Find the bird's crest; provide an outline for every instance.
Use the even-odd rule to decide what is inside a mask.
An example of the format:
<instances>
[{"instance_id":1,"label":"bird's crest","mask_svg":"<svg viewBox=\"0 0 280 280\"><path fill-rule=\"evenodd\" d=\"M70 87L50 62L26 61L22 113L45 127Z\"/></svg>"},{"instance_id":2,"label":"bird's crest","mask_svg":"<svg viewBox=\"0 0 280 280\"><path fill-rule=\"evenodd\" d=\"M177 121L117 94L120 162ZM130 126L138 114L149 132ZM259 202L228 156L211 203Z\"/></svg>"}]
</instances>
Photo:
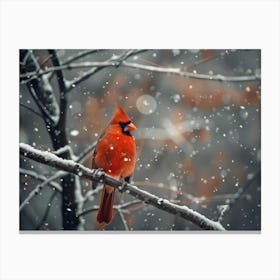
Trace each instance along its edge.
<instances>
[{"instance_id":1,"label":"bird's crest","mask_svg":"<svg viewBox=\"0 0 280 280\"><path fill-rule=\"evenodd\" d=\"M117 106L116 107L115 112L110 122L112 124L117 124L121 122L125 123L131 121L129 117L127 115L123 110L121 107Z\"/></svg>"}]
</instances>

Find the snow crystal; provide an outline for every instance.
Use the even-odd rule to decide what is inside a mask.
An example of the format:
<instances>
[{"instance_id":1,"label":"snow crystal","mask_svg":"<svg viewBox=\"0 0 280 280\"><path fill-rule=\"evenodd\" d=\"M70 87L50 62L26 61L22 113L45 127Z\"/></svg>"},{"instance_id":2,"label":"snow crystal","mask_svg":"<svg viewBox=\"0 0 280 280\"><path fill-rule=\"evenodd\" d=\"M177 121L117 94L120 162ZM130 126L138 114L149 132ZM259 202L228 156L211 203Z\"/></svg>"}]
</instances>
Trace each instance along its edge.
<instances>
[{"instance_id":1,"label":"snow crystal","mask_svg":"<svg viewBox=\"0 0 280 280\"><path fill-rule=\"evenodd\" d=\"M181 99L180 95L178 94L176 94L172 96L172 100L173 99L175 103L178 103Z\"/></svg>"},{"instance_id":2,"label":"snow crystal","mask_svg":"<svg viewBox=\"0 0 280 280\"><path fill-rule=\"evenodd\" d=\"M246 92L250 92L251 90L249 86L248 86L245 88Z\"/></svg>"},{"instance_id":3,"label":"snow crystal","mask_svg":"<svg viewBox=\"0 0 280 280\"><path fill-rule=\"evenodd\" d=\"M70 131L70 133L71 136L75 136L79 135L79 131L77 130L74 130Z\"/></svg>"}]
</instances>

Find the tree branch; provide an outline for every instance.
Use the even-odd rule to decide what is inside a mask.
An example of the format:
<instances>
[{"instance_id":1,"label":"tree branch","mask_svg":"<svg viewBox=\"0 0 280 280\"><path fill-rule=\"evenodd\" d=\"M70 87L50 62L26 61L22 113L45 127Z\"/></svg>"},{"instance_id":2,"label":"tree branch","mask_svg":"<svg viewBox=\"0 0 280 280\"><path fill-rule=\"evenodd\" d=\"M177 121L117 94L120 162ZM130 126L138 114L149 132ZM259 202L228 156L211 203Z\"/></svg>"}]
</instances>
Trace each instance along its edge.
<instances>
[{"instance_id":1,"label":"tree branch","mask_svg":"<svg viewBox=\"0 0 280 280\"><path fill-rule=\"evenodd\" d=\"M119 213L121 220L124 226L124 229L127 231L129 231L129 227L123 214L122 210L119 208L117 208L117 212Z\"/></svg>"},{"instance_id":2,"label":"tree branch","mask_svg":"<svg viewBox=\"0 0 280 280\"><path fill-rule=\"evenodd\" d=\"M77 157L77 162L80 162L84 160L94 149L97 143L97 141L96 141L89 146Z\"/></svg>"},{"instance_id":3,"label":"tree branch","mask_svg":"<svg viewBox=\"0 0 280 280\"><path fill-rule=\"evenodd\" d=\"M65 172L60 171L55 174L40 184L39 184L34 188L20 205L20 206L19 210L22 211L22 210L30 201L33 197L37 195L42 188L47 185L48 185L51 181L53 186L53 182L52 181L66 174L65 173ZM59 189L55 188L55 190L59 190L60 191ZM62 189L61 190L62 192Z\"/></svg>"},{"instance_id":4,"label":"tree branch","mask_svg":"<svg viewBox=\"0 0 280 280\"><path fill-rule=\"evenodd\" d=\"M37 228L36 226L36 230L40 230L43 225L45 222L48 216L51 206L51 204L57 193L55 192L53 192L47 204L47 207L43 216L40 222L39 221Z\"/></svg>"},{"instance_id":5,"label":"tree branch","mask_svg":"<svg viewBox=\"0 0 280 280\"><path fill-rule=\"evenodd\" d=\"M103 50L96 49L94 50L87 50L79 52L78 54L70 57L60 64L64 65L68 64L74 61L89 55L92 54L96 53L100 51L101 51Z\"/></svg>"},{"instance_id":6,"label":"tree branch","mask_svg":"<svg viewBox=\"0 0 280 280\"><path fill-rule=\"evenodd\" d=\"M90 76L94 73L102 69L102 68L111 66L113 67L120 66L149 71L168 74L177 75L189 78L204 80L218 81L227 82L243 82L260 80L260 77L254 75L246 76L226 76L219 74L214 75L202 74L191 72L184 71L179 68L163 67L148 65L125 61L119 62L115 59L111 59L106 61L100 62L92 62L74 63L66 65L62 65L58 67L54 67L39 71L31 73L24 74L19 77L24 78L32 76L39 77L47 73L55 71L60 71L64 69L68 69L69 70L73 69L88 68L93 68L86 72L81 76L75 80L71 83L67 85L67 90L68 92L71 88L74 83L76 85Z\"/></svg>"},{"instance_id":7,"label":"tree branch","mask_svg":"<svg viewBox=\"0 0 280 280\"><path fill-rule=\"evenodd\" d=\"M147 204L151 204L157 208L169 213L180 216L186 220L190 221L201 228L207 230L225 230L219 222L212 221L203 215L185 206L180 206L172 203L165 199L159 197L130 184L119 181L107 175L102 170L92 170L72 160L68 160L60 158L47 151L42 151L35 149L28 144L20 143L20 154L33 160L56 168L61 170L66 171L91 180L99 182L101 180L105 183L115 187L121 192L126 192L140 200L144 201Z\"/></svg>"},{"instance_id":8,"label":"tree branch","mask_svg":"<svg viewBox=\"0 0 280 280\"><path fill-rule=\"evenodd\" d=\"M236 204L236 202L240 200L244 194L249 188L255 180L261 176L261 170L259 169L259 170L249 178L248 179L244 187L240 188L239 189L236 193L234 197L230 200L228 204L222 206L222 208L220 208L220 212L219 214L218 221L222 221L223 217L224 217L225 213L232 209Z\"/></svg>"},{"instance_id":9,"label":"tree branch","mask_svg":"<svg viewBox=\"0 0 280 280\"><path fill-rule=\"evenodd\" d=\"M44 120L44 117L38 112L34 110L28 106L22 103L20 103L20 107L21 106L27 109L38 116Z\"/></svg>"},{"instance_id":10,"label":"tree branch","mask_svg":"<svg viewBox=\"0 0 280 280\"><path fill-rule=\"evenodd\" d=\"M124 61L126 59L133 55L137 54L146 50L128 50L121 53L123 54L118 55L114 55L109 59L106 61L100 63L100 65L97 65L97 63L90 65L92 63L86 62L85 62L88 66L86 67L90 67L93 68L89 70L76 79L67 83L67 91L69 91L74 87L72 86L76 86L97 72L101 70L105 67L111 66L116 67L120 66Z\"/></svg>"},{"instance_id":11,"label":"tree branch","mask_svg":"<svg viewBox=\"0 0 280 280\"><path fill-rule=\"evenodd\" d=\"M60 192L62 192L62 188L61 188L60 184L59 184L48 179L43 175L40 175L36 172L29 170L21 168L20 169L20 174L25 175L27 175L33 178L43 182L48 181L48 185L49 185L57 191ZM59 174L61 176L63 176L65 174L64 172ZM54 180L60 177L56 177Z\"/></svg>"},{"instance_id":12,"label":"tree branch","mask_svg":"<svg viewBox=\"0 0 280 280\"><path fill-rule=\"evenodd\" d=\"M145 65L137 63L125 62L125 60L122 64L122 66L124 66L137 69L146 70L154 72L164 73L177 75L189 78L205 80L219 81L228 82L239 82L252 81L259 80L260 78L254 75L250 76L225 76L220 74L214 75L201 74L190 72L183 71L179 68L161 67L153 66L149 65Z\"/></svg>"},{"instance_id":13,"label":"tree branch","mask_svg":"<svg viewBox=\"0 0 280 280\"><path fill-rule=\"evenodd\" d=\"M119 210L124 210L130 207L136 205L141 204L144 202L142 201L137 199L118 205L114 206L114 209ZM87 214L98 210L99 208L98 204L93 206L85 210L78 214L78 217L82 216ZM100 188L99 190L101 190Z\"/></svg>"}]
</instances>

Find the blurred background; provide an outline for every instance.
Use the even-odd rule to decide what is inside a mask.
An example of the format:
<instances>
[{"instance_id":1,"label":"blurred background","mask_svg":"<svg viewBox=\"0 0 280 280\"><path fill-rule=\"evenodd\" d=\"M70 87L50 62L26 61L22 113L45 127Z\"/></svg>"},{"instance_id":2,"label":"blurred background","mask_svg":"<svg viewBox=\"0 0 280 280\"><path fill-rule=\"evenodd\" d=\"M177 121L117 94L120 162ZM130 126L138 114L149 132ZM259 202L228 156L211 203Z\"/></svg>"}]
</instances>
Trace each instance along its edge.
<instances>
[{"instance_id":1,"label":"blurred background","mask_svg":"<svg viewBox=\"0 0 280 280\"><path fill-rule=\"evenodd\" d=\"M261 157L261 86L260 79L249 81L232 82L190 78L169 73L160 73L148 68L144 70L120 65L116 67L106 67L79 83L74 83L88 68L74 68L62 70L67 81L74 81L71 85L72 89L67 94L68 103L66 124L67 140L75 155L79 155L97 140L101 132L113 114L116 104L120 105L131 118L138 129L134 134L137 143L138 159L133 180L135 185L161 197L180 205L186 205L213 220L217 220L224 209L229 206L221 221L224 227L229 230L261 230L261 184L260 179ZM154 67L175 68L196 74L216 75L245 77L254 75L259 78L261 73L261 50L145 50L127 58L128 62ZM20 230L61 230L61 194L53 195L53 188L43 187L33 199L20 212ZM200 230L197 226L179 217L172 215L146 204L139 203L127 208L123 215L129 230L168 230ZM40 150L54 150L45 123L38 114L39 110L24 82L20 82L20 142L27 143ZM52 168L20 157L20 169L34 172L49 179L56 171ZM19 195L21 203L41 181L23 171L20 175ZM108 61L113 55L120 55L124 50L98 50L78 59L77 63ZM47 50L32 50L42 70L52 67ZM95 219L97 211L92 211L84 216L84 230L97 230ZM58 57L62 63L85 50L57 50ZM104 230L125 230L122 218L117 212L112 222ZM84 210L99 205L100 193L89 198L84 205ZM83 195L91 190L91 184L88 180L80 179ZM58 101L59 90L56 79L50 79ZM91 167L92 152L82 162L86 167ZM124 198L125 202L135 200L127 193ZM46 207L48 212L42 225L37 228L46 212ZM120 201L119 192L114 203Z\"/></svg>"}]
</instances>

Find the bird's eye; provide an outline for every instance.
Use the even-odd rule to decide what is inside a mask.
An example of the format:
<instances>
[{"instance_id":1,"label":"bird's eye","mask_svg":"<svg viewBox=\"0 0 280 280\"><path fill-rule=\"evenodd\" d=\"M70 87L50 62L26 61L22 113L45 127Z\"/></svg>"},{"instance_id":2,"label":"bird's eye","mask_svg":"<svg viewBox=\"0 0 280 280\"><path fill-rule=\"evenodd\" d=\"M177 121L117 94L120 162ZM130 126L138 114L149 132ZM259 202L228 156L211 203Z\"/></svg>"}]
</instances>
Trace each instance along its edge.
<instances>
[{"instance_id":1,"label":"bird's eye","mask_svg":"<svg viewBox=\"0 0 280 280\"><path fill-rule=\"evenodd\" d=\"M122 133L126 135L131 136L130 132L125 129L127 125L128 125L132 122L130 121L126 122L119 122L120 128L121 126Z\"/></svg>"},{"instance_id":2,"label":"bird's eye","mask_svg":"<svg viewBox=\"0 0 280 280\"><path fill-rule=\"evenodd\" d=\"M130 121L126 122L119 122L119 125L122 127L120 128L124 128L132 122Z\"/></svg>"}]
</instances>

